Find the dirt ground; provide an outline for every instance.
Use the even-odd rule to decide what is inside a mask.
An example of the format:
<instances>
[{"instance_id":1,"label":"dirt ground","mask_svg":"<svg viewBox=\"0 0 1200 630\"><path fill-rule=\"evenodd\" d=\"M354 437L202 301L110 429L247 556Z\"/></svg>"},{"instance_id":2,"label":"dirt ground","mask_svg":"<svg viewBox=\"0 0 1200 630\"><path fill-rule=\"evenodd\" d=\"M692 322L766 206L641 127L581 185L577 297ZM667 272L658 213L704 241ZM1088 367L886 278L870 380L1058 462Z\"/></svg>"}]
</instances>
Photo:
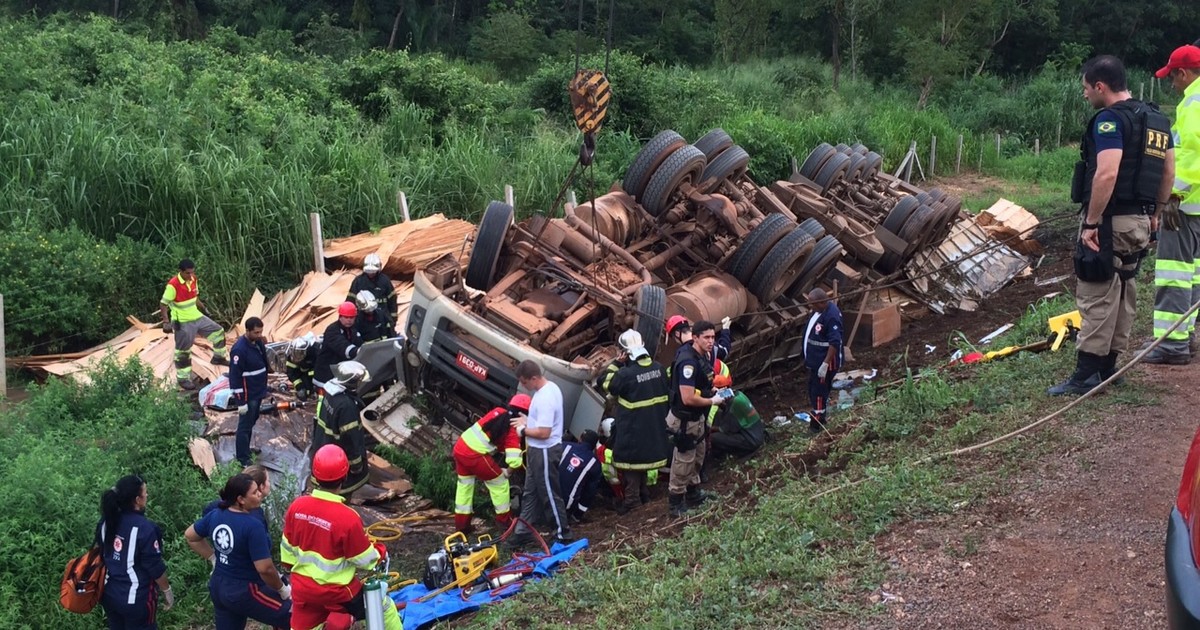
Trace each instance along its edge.
<instances>
[{"instance_id":1,"label":"dirt ground","mask_svg":"<svg viewBox=\"0 0 1200 630\"><path fill-rule=\"evenodd\" d=\"M878 619L845 621L828 627L857 628L1164 628L1165 624L1163 549L1167 516L1177 490L1187 450L1196 429L1194 410L1200 402L1200 391L1190 385L1200 376L1200 364L1183 367L1139 366L1132 384L1149 381L1167 388L1155 406L1109 408L1095 421L1057 427L1074 450L1054 453L1029 466L1012 480L1010 493L966 506L954 514L934 520L903 525L879 540L876 546L892 567L890 580L867 600L884 606L887 613ZM977 474L986 474L986 460L966 464Z\"/></svg>"}]
</instances>

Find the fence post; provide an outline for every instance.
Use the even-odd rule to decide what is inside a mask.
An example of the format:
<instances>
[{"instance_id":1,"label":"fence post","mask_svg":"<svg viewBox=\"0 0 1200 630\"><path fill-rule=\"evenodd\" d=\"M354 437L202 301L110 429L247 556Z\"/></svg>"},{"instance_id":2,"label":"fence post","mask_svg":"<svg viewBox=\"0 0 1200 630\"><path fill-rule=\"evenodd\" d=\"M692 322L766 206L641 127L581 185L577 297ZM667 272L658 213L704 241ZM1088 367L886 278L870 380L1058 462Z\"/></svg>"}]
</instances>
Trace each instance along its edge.
<instances>
[{"instance_id":1,"label":"fence post","mask_svg":"<svg viewBox=\"0 0 1200 630\"><path fill-rule=\"evenodd\" d=\"M929 175L931 179L935 176L937 139L936 135L931 136L930 162L929 160L930 171Z\"/></svg>"},{"instance_id":2,"label":"fence post","mask_svg":"<svg viewBox=\"0 0 1200 630\"><path fill-rule=\"evenodd\" d=\"M1155 92L1156 84L1158 83L1158 79L1156 77L1151 79L1150 88L1150 100L1153 101L1155 97Z\"/></svg>"},{"instance_id":3,"label":"fence post","mask_svg":"<svg viewBox=\"0 0 1200 630\"><path fill-rule=\"evenodd\" d=\"M512 186L506 184L504 187L504 191L505 203L514 208L515 210L514 199L514 192Z\"/></svg>"},{"instance_id":4,"label":"fence post","mask_svg":"<svg viewBox=\"0 0 1200 630\"><path fill-rule=\"evenodd\" d=\"M995 136L996 152L997 159L1001 158L1001 134L996 132Z\"/></svg>"},{"instance_id":5,"label":"fence post","mask_svg":"<svg viewBox=\"0 0 1200 630\"><path fill-rule=\"evenodd\" d=\"M982 167L985 149L986 143L985 139L981 137L980 142L980 150L977 169L979 173L982 173Z\"/></svg>"},{"instance_id":6,"label":"fence post","mask_svg":"<svg viewBox=\"0 0 1200 630\"><path fill-rule=\"evenodd\" d=\"M1040 138L1035 138L1035 156L1039 156L1040 158Z\"/></svg>"},{"instance_id":7,"label":"fence post","mask_svg":"<svg viewBox=\"0 0 1200 630\"><path fill-rule=\"evenodd\" d=\"M1144 100L1144 93L1145 83L1143 82L1139 84L1139 96L1138 100Z\"/></svg>"},{"instance_id":8,"label":"fence post","mask_svg":"<svg viewBox=\"0 0 1200 630\"><path fill-rule=\"evenodd\" d=\"M1056 138L1055 149L1062 146L1061 136L1062 138L1062 122L1061 117L1057 125L1056 134Z\"/></svg>"},{"instance_id":9,"label":"fence post","mask_svg":"<svg viewBox=\"0 0 1200 630\"><path fill-rule=\"evenodd\" d=\"M961 162L963 150L963 135L959 134L957 141L956 160L956 164L955 171L956 175L961 173Z\"/></svg>"},{"instance_id":10,"label":"fence post","mask_svg":"<svg viewBox=\"0 0 1200 630\"><path fill-rule=\"evenodd\" d=\"M406 194L402 191L398 191L397 196L397 200L399 208L400 209L403 222L408 222L410 219L409 207L407 203Z\"/></svg>"},{"instance_id":11,"label":"fence post","mask_svg":"<svg viewBox=\"0 0 1200 630\"><path fill-rule=\"evenodd\" d=\"M310 228L313 241L313 253L314 271L321 273L325 273L325 269L323 249L323 240L320 219L320 215L314 212L310 214Z\"/></svg>"}]
</instances>

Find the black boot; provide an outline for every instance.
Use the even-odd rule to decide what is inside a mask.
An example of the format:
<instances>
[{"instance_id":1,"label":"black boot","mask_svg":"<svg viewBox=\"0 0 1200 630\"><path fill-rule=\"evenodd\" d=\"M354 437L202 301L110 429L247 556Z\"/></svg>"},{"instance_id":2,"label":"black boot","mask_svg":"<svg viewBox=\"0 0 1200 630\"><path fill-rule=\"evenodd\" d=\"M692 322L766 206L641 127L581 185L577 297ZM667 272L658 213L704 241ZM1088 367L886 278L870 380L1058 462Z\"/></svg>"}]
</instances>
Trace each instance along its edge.
<instances>
[{"instance_id":1,"label":"black boot","mask_svg":"<svg viewBox=\"0 0 1200 630\"><path fill-rule=\"evenodd\" d=\"M1074 373L1065 381L1048 389L1047 393L1052 396L1071 395L1084 395L1101 382L1100 371L1108 358L1082 351L1078 351L1076 368Z\"/></svg>"},{"instance_id":2,"label":"black boot","mask_svg":"<svg viewBox=\"0 0 1200 630\"><path fill-rule=\"evenodd\" d=\"M689 486L685 498L688 508L698 507L715 496L702 490L697 486Z\"/></svg>"},{"instance_id":3,"label":"black boot","mask_svg":"<svg viewBox=\"0 0 1200 630\"><path fill-rule=\"evenodd\" d=\"M1118 357L1118 352L1110 352L1107 356L1103 358L1103 362L1099 374L1101 381L1106 380L1114 375L1117 371L1116 364ZM1123 376L1114 380L1111 384L1115 386L1124 384L1125 380Z\"/></svg>"},{"instance_id":4,"label":"black boot","mask_svg":"<svg viewBox=\"0 0 1200 630\"><path fill-rule=\"evenodd\" d=\"M669 514L673 517L680 517L685 515L687 511L687 506L685 503L685 494L669 494Z\"/></svg>"}]
</instances>

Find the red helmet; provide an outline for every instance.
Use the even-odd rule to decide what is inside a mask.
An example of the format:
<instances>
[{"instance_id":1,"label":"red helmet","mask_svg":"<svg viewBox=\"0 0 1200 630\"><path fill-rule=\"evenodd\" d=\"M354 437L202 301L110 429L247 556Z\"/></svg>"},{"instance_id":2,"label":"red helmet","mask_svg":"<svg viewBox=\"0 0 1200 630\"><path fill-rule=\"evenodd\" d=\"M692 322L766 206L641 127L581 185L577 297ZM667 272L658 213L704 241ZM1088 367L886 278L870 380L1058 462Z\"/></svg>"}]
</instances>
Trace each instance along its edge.
<instances>
[{"instance_id":1,"label":"red helmet","mask_svg":"<svg viewBox=\"0 0 1200 630\"><path fill-rule=\"evenodd\" d=\"M666 334L669 335L673 333L676 327L680 325L685 325L690 326L689 322L683 315L675 315L668 318L666 325Z\"/></svg>"},{"instance_id":2,"label":"red helmet","mask_svg":"<svg viewBox=\"0 0 1200 630\"><path fill-rule=\"evenodd\" d=\"M521 411L528 412L531 405L531 398L528 394L518 393L511 398L508 404L509 407L521 410Z\"/></svg>"},{"instance_id":3,"label":"red helmet","mask_svg":"<svg viewBox=\"0 0 1200 630\"><path fill-rule=\"evenodd\" d=\"M349 469L348 459L343 449L335 444L328 444L323 446L316 452L312 464L312 475L319 482L336 482L342 480L348 475Z\"/></svg>"},{"instance_id":4,"label":"red helmet","mask_svg":"<svg viewBox=\"0 0 1200 630\"><path fill-rule=\"evenodd\" d=\"M339 305L338 312L339 317L356 317L358 311L356 305L352 302L346 301Z\"/></svg>"}]
</instances>

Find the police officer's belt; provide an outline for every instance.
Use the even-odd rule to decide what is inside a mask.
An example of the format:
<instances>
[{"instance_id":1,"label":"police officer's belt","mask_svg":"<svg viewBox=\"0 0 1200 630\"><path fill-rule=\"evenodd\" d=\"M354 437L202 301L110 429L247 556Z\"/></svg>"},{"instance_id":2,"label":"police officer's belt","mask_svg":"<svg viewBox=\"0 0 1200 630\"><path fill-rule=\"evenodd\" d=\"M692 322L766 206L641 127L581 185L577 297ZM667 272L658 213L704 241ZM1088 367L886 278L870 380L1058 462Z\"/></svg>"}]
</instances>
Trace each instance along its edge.
<instances>
[{"instance_id":1,"label":"police officer's belt","mask_svg":"<svg viewBox=\"0 0 1200 630\"><path fill-rule=\"evenodd\" d=\"M1123 204L1117 205L1115 204L1110 206L1106 209L1104 214L1111 216L1150 215L1155 212L1154 204Z\"/></svg>"}]
</instances>

